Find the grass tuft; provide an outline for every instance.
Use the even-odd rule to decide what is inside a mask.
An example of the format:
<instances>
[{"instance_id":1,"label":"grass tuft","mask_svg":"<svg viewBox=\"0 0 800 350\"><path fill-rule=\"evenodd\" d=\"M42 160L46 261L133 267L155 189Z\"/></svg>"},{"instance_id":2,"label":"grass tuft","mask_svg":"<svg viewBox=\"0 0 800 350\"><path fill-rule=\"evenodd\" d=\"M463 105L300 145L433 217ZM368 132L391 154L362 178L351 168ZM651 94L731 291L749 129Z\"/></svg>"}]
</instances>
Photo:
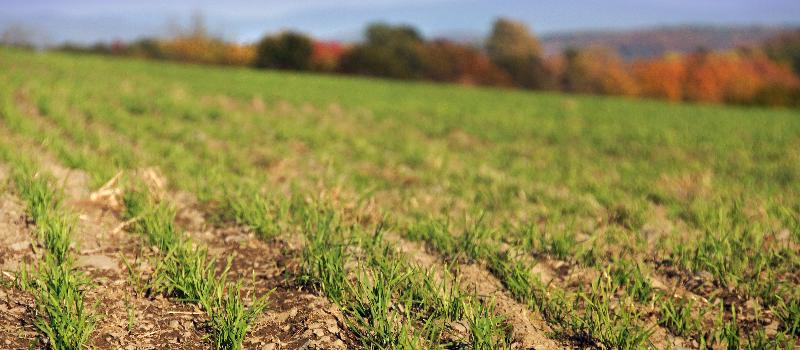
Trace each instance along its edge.
<instances>
[{"instance_id":1,"label":"grass tuft","mask_svg":"<svg viewBox=\"0 0 800 350\"><path fill-rule=\"evenodd\" d=\"M19 163L13 176L16 187L22 198L26 203L28 213L36 224L37 237L44 248L43 259L29 272L26 268L18 275L19 285L33 294L40 317L35 320L36 326L46 339L49 347L57 350L83 348L94 330L97 320L93 312L85 307L83 298L85 289L90 287L89 281L73 267L70 255L71 235L74 228L74 220L61 207L60 193L53 190L52 179L32 171L33 167L28 163Z\"/></svg>"}]
</instances>

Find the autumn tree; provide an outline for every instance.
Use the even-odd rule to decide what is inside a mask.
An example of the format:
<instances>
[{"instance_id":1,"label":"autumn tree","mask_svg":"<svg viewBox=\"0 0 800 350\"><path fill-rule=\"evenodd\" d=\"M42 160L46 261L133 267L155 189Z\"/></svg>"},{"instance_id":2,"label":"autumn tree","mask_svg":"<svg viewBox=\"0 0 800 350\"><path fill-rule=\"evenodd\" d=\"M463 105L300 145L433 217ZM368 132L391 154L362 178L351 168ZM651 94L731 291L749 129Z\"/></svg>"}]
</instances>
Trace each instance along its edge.
<instances>
[{"instance_id":1,"label":"autumn tree","mask_svg":"<svg viewBox=\"0 0 800 350\"><path fill-rule=\"evenodd\" d=\"M226 65L239 66L248 66L252 64L256 57L256 47L253 45L249 45L232 43L228 43L221 63Z\"/></svg>"},{"instance_id":2,"label":"autumn tree","mask_svg":"<svg viewBox=\"0 0 800 350\"><path fill-rule=\"evenodd\" d=\"M311 61L312 69L317 71L328 72L332 72L336 70L343 55L346 51L346 47L338 42L314 41L313 46L313 51Z\"/></svg>"},{"instance_id":3,"label":"autumn tree","mask_svg":"<svg viewBox=\"0 0 800 350\"><path fill-rule=\"evenodd\" d=\"M254 65L259 68L270 68L296 70L309 70L312 65L313 44L311 39L305 35L294 32L285 32L275 36L267 36L260 41L257 46L257 52Z\"/></svg>"},{"instance_id":4,"label":"autumn tree","mask_svg":"<svg viewBox=\"0 0 800 350\"><path fill-rule=\"evenodd\" d=\"M649 97L666 99L672 101L681 101L683 98L683 91L686 72L683 57L676 55L668 55L668 56L657 58L643 59L634 63L632 67L634 76L639 86L641 95Z\"/></svg>"},{"instance_id":5,"label":"autumn tree","mask_svg":"<svg viewBox=\"0 0 800 350\"><path fill-rule=\"evenodd\" d=\"M669 99L702 102L748 104L756 103L765 104L785 104L798 85L798 80L788 67L772 60L760 50L741 49L732 51L714 52L701 50L685 56L674 55L637 61L633 65L633 70L641 89L642 95Z\"/></svg>"},{"instance_id":6,"label":"autumn tree","mask_svg":"<svg viewBox=\"0 0 800 350\"><path fill-rule=\"evenodd\" d=\"M507 73L492 63L487 56L475 48L445 40L437 40L425 45L423 56L424 68L424 74L426 78L436 81L453 82L469 85L486 85L507 86L511 85L511 78Z\"/></svg>"},{"instance_id":7,"label":"autumn tree","mask_svg":"<svg viewBox=\"0 0 800 350\"><path fill-rule=\"evenodd\" d=\"M742 103L752 98L757 90L760 83L759 77L749 66L745 59L733 52L724 53L701 51L688 56L686 60L686 78L684 90L686 99L690 101L711 102L733 102Z\"/></svg>"},{"instance_id":8,"label":"autumn tree","mask_svg":"<svg viewBox=\"0 0 800 350\"><path fill-rule=\"evenodd\" d=\"M626 95L630 96L638 94L639 89L635 80L631 75L625 64L616 53L604 48L590 48L581 50L573 49L565 50L563 67L560 79L561 87L564 91L570 92L596 94Z\"/></svg>"},{"instance_id":9,"label":"autumn tree","mask_svg":"<svg viewBox=\"0 0 800 350\"><path fill-rule=\"evenodd\" d=\"M226 57L230 44L217 35L212 34L208 29L204 16L200 12L196 12L192 16L188 25L183 27L177 23L170 24L172 34L171 38L159 41L159 50L147 46L151 43L142 43L142 52L147 52L160 55L167 59L185 62L209 64L224 64L226 61Z\"/></svg>"},{"instance_id":10,"label":"autumn tree","mask_svg":"<svg viewBox=\"0 0 800 350\"><path fill-rule=\"evenodd\" d=\"M800 82L789 66L777 62L769 58L764 52L754 49L742 49L722 55L732 61L735 71L729 72L730 78L724 87L725 101L729 103L750 104L754 103L774 105L790 105L790 101L780 102L775 98L781 92L781 99L785 99L793 95L800 86ZM765 102L769 99L774 99L770 102Z\"/></svg>"},{"instance_id":11,"label":"autumn tree","mask_svg":"<svg viewBox=\"0 0 800 350\"><path fill-rule=\"evenodd\" d=\"M514 82L521 87L533 89L547 89L554 87L554 76L553 72L542 57L541 47L537 38L533 35L525 24L507 19L501 18L495 21L491 34L486 43L486 50L492 62L508 72Z\"/></svg>"}]
</instances>

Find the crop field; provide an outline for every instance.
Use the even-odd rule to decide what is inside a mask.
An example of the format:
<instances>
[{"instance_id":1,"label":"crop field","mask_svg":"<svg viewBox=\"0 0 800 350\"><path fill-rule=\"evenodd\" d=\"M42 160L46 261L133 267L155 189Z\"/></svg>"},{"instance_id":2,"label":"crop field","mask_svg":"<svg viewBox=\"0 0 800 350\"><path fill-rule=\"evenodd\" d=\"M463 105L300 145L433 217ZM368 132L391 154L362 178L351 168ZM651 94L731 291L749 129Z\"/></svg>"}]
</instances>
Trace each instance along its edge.
<instances>
[{"instance_id":1,"label":"crop field","mask_svg":"<svg viewBox=\"0 0 800 350\"><path fill-rule=\"evenodd\" d=\"M145 61L0 49L0 349L425 349L783 349L800 347L800 111L668 103L620 98L591 97L159 63Z\"/></svg>"}]
</instances>

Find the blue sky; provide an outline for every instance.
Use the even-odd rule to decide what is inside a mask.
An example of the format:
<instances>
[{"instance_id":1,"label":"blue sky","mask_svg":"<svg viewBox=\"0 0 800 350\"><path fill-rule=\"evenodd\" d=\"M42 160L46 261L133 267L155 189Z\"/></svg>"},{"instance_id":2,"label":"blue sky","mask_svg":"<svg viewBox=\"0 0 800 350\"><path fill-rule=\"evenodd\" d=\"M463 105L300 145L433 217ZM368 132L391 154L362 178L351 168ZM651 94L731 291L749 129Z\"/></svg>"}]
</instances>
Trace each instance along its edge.
<instances>
[{"instance_id":1,"label":"blue sky","mask_svg":"<svg viewBox=\"0 0 800 350\"><path fill-rule=\"evenodd\" d=\"M36 30L39 36L51 42L69 40L81 42L132 38L143 35L158 35L166 33L167 23L185 21L193 12L202 11L213 31L233 40L252 41L265 33L286 29L296 29L321 38L354 40L367 22L378 21L413 24L428 36L447 35L478 35L486 32L495 17L506 16L525 21L539 34L576 30L617 29L663 25L700 24L722 25L735 24L777 25L786 24L800 24L800 0L563 0L343 0L250 1L236 0L160 0L121 1L105 0L0 0L0 31L10 24L18 24Z\"/></svg>"}]
</instances>

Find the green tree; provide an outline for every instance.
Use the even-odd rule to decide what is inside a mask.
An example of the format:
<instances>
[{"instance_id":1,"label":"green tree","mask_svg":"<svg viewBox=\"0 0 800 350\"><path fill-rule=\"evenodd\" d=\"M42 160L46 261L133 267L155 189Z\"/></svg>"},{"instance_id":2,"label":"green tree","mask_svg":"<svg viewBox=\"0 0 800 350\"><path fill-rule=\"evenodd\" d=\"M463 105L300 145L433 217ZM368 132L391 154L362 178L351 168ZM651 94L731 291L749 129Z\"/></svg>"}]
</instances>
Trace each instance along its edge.
<instances>
[{"instance_id":1,"label":"green tree","mask_svg":"<svg viewBox=\"0 0 800 350\"><path fill-rule=\"evenodd\" d=\"M135 41L130 44L127 48L127 54L132 56L149 58L156 59L163 59L165 55L158 41L158 40L150 38L143 38Z\"/></svg>"},{"instance_id":2,"label":"green tree","mask_svg":"<svg viewBox=\"0 0 800 350\"><path fill-rule=\"evenodd\" d=\"M769 57L778 61L784 62L790 65L796 74L800 74L800 30L794 30L796 31L787 32L767 41L764 48Z\"/></svg>"},{"instance_id":3,"label":"green tree","mask_svg":"<svg viewBox=\"0 0 800 350\"><path fill-rule=\"evenodd\" d=\"M344 55L340 64L340 69L345 72L359 74L381 76L405 79L421 78L424 66L421 50L423 42L421 35L413 28L409 26L392 26L385 24L371 24L366 31L366 40L364 44L355 47Z\"/></svg>"},{"instance_id":4,"label":"green tree","mask_svg":"<svg viewBox=\"0 0 800 350\"><path fill-rule=\"evenodd\" d=\"M501 18L495 21L491 34L487 40L486 45L487 52L493 63L507 71L517 85L532 89L549 89L554 87L555 83L554 72L546 63L542 57L541 46L537 38L533 35L525 24L507 19Z\"/></svg>"},{"instance_id":5,"label":"green tree","mask_svg":"<svg viewBox=\"0 0 800 350\"><path fill-rule=\"evenodd\" d=\"M312 40L305 35L294 32L284 32L277 36L267 36L260 41L257 47L254 65L259 68L270 68L296 70L310 70L312 65L313 45Z\"/></svg>"}]
</instances>

